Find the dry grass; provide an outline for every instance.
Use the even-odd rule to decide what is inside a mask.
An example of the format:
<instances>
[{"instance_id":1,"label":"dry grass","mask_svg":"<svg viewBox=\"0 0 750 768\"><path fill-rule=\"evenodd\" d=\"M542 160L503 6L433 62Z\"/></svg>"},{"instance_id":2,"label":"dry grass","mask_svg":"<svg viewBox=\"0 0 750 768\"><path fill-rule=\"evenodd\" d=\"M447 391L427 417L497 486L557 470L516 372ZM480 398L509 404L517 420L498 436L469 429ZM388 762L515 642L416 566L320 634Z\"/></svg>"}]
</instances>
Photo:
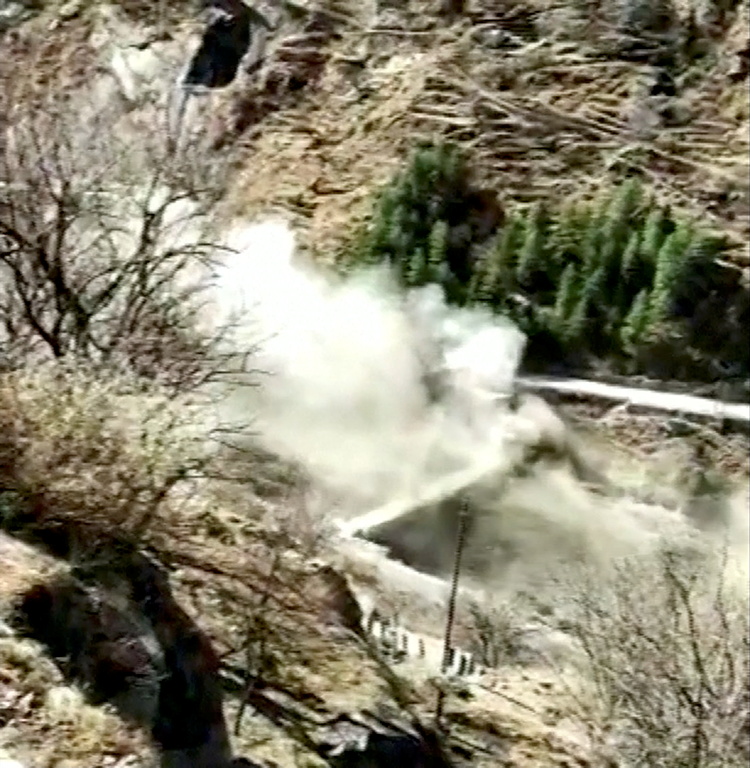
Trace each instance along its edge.
<instances>
[{"instance_id":1,"label":"dry grass","mask_svg":"<svg viewBox=\"0 0 750 768\"><path fill-rule=\"evenodd\" d=\"M133 759L132 766L146 765L153 754L145 737L127 726L106 708L92 707L86 704L79 690L66 686L60 671L39 645L29 640L0 634L0 758L5 754L37 768L90 768L111 765L124 758ZM0 581L0 622L9 619L17 602L31 587L60 575L66 566L30 547L0 533L0 561L3 565Z\"/></svg>"},{"instance_id":2,"label":"dry grass","mask_svg":"<svg viewBox=\"0 0 750 768\"><path fill-rule=\"evenodd\" d=\"M246 172L238 174L232 199L237 210L279 206L293 211L308 224L312 240L324 255L369 211L369 194L388 177L417 136L445 136L471 149L483 181L507 198L522 201L591 197L631 172L642 175L663 201L730 233L736 243L736 257L743 261L750 227L748 182L748 100L746 83L726 79L748 18L744 6L713 63L696 66L677 101L685 123L648 132L638 127L642 92L651 72L650 66L603 58L593 46L548 20L557 38L531 40L515 51L493 52L471 42L472 32L493 23L513 27L512 13L488 2L478 2L470 18L447 27L434 19L434 3L388 13L395 21L383 29L348 27L323 49L328 61L321 79L295 96L294 103L271 112L244 140L249 150ZM520 17L552 18L550 5L541 0L511 7Z\"/></svg>"},{"instance_id":3,"label":"dry grass","mask_svg":"<svg viewBox=\"0 0 750 768\"><path fill-rule=\"evenodd\" d=\"M190 518L190 505L165 504L201 467L206 455L206 440L200 433L200 417L188 402L171 400L154 387L145 394L136 381L90 375L67 364L53 364L4 375L0 381L0 459L2 487L18 499L18 514L31 516L35 526L51 528L73 521L95 538L113 531L134 541L147 534L152 537L173 536Z\"/></svg>"},{"instance_id":4,"label":"dry grass","mask_svg":"<svg viewBox=\"0 0 750 768\"><path fill-rule=\"evenodd\" d=\"M0 638L0 756L4 750L14 758L38 768L90 768L115 764L119 760L128 757L136 760L129 765L146 765L153 755L145 739L124 725L121 720L104 708L92 707L86 704L80 692L65 685L58 670L37 645L30 641L11 638Z\"/></svg>"}]
</instances>

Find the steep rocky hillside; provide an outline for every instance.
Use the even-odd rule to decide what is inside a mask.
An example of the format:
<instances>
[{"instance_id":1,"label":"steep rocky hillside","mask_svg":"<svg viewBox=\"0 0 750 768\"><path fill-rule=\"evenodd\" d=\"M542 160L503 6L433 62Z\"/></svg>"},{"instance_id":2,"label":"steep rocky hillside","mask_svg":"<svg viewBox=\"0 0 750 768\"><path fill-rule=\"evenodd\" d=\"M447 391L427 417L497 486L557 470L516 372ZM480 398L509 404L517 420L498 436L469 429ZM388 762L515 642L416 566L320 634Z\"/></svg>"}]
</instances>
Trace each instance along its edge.
<instances>
[{"instance_id":1,"label":"steep rocky hillside","mask_svg":"<svg viewBox=\"0 0 750 768\"><path fill-rule=\"evenodd\" d=\"M694 0L664 4L658 33L648 32L656 12L638 3L473 0L456 4L419 0L402 3L313 0L258 4L272 31L252 21L251 52L233 83L204 102L200 110L217 147L238 144L245 150L230 185L235 208L244 211L278 205L299 214L309 226L313 244L324 256L359 219L369 213L369 197L403 160L417 137L446 137L466 145L482 181L504 200L525 202L594 196L597 190L635 173L652 186L659 198L732 235L739 263L745 263L750 223L748 189L747 4ZM98 5L48 2L30 6L26 30L44 32L37 77L86 75L87 56L100 45L101 33L92 37ZM148 51L168 50L185 65L197 45L187 32L198 32L200 3L120 3L118 7L143 58L135 67L148 70ZM122 27L108 43L126 47ZM24 3L6 3L5 18ZM12 56L25 50L10 44Z\"/></svg>"},{"instance_id":2,"label":"steep rocky hillside","mask_svg":"<svg viewBox=\"0 0 750 768\"><path fill-rule=\"evenodd\" d=\"M417 136L446 136L467 146L482 180L505 200L530 201L592 196L601 187L634 173L643 177L661 198L734 235L741 263L748 234L748 192L747 7L743 4L727 17L726 28L705 40L706 56L671 62L648 52L623 51L604 3L595 15L584 3L490 2L475 0L456 13L443 12L439 2L329 4L331 30L315 38L291 37L271 57L267 71L285 70L298 79L290 94L268 92L266 109L257 108L264 87L240 78L228 95L231 105L222 129L246 142L252 158L237 180L237 206L274 202L299 210L310 222L315 242L322 250L368 210L367 197L401 160ZM670 22L676 35L689 35L690 6L678 6Z\"/></svg>"},{"instance_id":3,"label":"steep rocky hillside","mask_svg":"<svg viewBox=\"0 0 750 768\"><path fill-rule=\"evenodd\" d=\"M722 325L723 295L712 288L697 331L726 327L746 311L750 269L750 97L748 93L748 2L732 0L265 0L250 7L239 0L0 0L0 349L0 768L13 758L25 768L513 768L634 766L738 768L748 761L747 440L718 412L699 421L584 400L556 408L521 390L498 397L430 366L432 338L421 339L400 293L347 332L363 347L373 317L398 336L373 374L336 335L349 314L316 326L287 351L295 385L314 372L316 333L333 335L322 389L291 388L275 402L286 418L275 441L255 429L252 392L279 383L253 366L256 340L205 331L221 308L189 282L220 264L225 223L281 211L294 223L304 255L337 268L374 211L374 199L424 138L459 144L471 171L471 224L489 240L511 210L531 221L535 204L598 203L632 177L658 202L728 241L715 268L739 309ZM373 510L383 529L367 538L346 535L344 523ZM464 556L465 577L445 635L451 571ZM731 339L703 334L701 351L736 347L744 329L735 321ZM345 375L376 391L344 408ZM362 290L330 305L343 312L369 300ZM310 411L313 437L293 443ZM215 416L216 394L237 401ZM400 363L408 370L401 379L382 372ZM349 417L360 433L338 429Z\"/></svg>"}]
</instances>

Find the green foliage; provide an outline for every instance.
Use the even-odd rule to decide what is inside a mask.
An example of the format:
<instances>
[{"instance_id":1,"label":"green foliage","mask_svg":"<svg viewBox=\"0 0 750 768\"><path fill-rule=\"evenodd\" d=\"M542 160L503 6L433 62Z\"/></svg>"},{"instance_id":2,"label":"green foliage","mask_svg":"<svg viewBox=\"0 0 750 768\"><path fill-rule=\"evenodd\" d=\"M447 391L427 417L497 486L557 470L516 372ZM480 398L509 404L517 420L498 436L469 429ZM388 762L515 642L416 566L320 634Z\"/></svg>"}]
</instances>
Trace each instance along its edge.
<instances>
[{"instance_id":1,"label":"green foliage","mask_svg":"<svg viewBox=\"0 0 750 768\"><path fill-rule=\"evenodd\" d=\"M672 314L672 308L680 282L684 277L684 269L686 258L693 236L692 230L684 225L677 228L666 239L658 252L650 306L650 321L652 325L660 324Z\"/></svg>"},{"instance_id":2,"label":"green foliage","mask_svg":"<svg viewBox=\"0 0 750 768\"><path fill-rule=\"evenodd\" d=\"M359 235L350 252L354 263L367 265L386 261L393 265L405 284L414 286L429 282L439 282L454 301L465 301L471 273L467 251L473 236L469 201L474 193L467 164L456 147L444 144L434 145L425 144L417 148L403 172L397 175L382 191L377 201L371 225Z\"/></svg>"},{"instance_id":3,"label":"green foliage","mask_svg":"<svg viewBox=\"0 0 750 768\"><path fill-rule=\"evenodd\" d=\"M664 241L669 233L669 215L668 211L659 207L654 205L649 212L643 229L643 233L641 241L641 255L645 262L655 266L659 251Z\"/></svg>"},{"instance_id":4,"label":"green foliage","mask_svg":"<svg viewBox=\"0 0 750 768\"><path fill-rule=\"evenodd\" d=\"M448 245L449 227L446 221L438 220L432 228L429 236L426 269L425 282L443 283L446 278L446 273L445 266L447 261Z\"/></svg>"},{"instance_id":5,"label":"green foliage","mask_svg":"<svg viewBox=\"0 0 750 768\"><path fill-rule=\"evenodd\" d=\"M620 330L620 340L624 349L630 351L634 350L643 339L648 326L649 318L649 293L647 289L642 289L638 294L633 302Z\"/></svg>"},{"instance_id":6,"label":"green foliage","mask_svg":"<svg viewBox=\"0 0 750 768\"><path fill-rule=\"evenodd\" d=\"M448 148L422 147L415 153L408 168L389 185L378 200L375 218L365 239L356 245L358 262L391 261L408 287L433 282L444 286L449 301L462 304L481 303L510 316L530 338L530 348L549 364L551 356L577 364L592 358L606 359L631 371L646 363L642 350L655 348L685 358L710 355L702 328L714 328L717 313L711 310L721 279L716 261L725 244L673 215L671 211L646 194L640 181L630 178L612 192L591 201L550 209L541 204L507 210L503 226L488 243L483 243L478 257L466 258L474 244L465 211L471 194L467 170L459 154ZM733 346L729 361L747 368L747 358L735 350L737 333L726 333ZM701 307L701 322L695 322L696 307Z\"/></svg>"},{"instance_id":7,"label":"green foliage","mask_svg":"<svg viewBox=\"0 0 750 768\"><path fill-rule=\"evenodd\" d=\"M475 270L469 294L469 299L489 304L496 307L506 307L508 296L515 287L515 275L520 245L523 241L525 222L522 216L511 214L506 222L500 235L485 254Z\"/></svg>"},{"instance_id":8,"label":"green foliage","mask_svg":"<svg viewBox=\"0 0 750 768\"><path fill-rule=\"evenodd\" d=\"M415 250L405 270L404 280L406 285L412 287L423 285L427 281L428 275L428 264L426 255L424 249L420 247Z\"/></svg>"},{"instance_id":9,"label":"green foliage","mask_svg":"<svg viewBox=\"0 0 750 768\"><path fill-rule=\"evenodd\" d=\"M644 275L642 267L641 246L641 235L637 230L630 234L620 262L620 281L626 285L636 285L643 281Z\"/></svg>"},{"instance_id":10,"label":"green foliage","mask_svg":"<svg viewBox=\"0 0 750 768\"><path fill-rule=\"evenodd\" d=\"M557 294L555 304L555 316L562 325L571 315L579 297L578 285L579 281L578 269L575 263L571 262L564 269Z\"/></svg>"},{"instance_id":11,"label":"green foliage","mask_svg":"<svg viewBox=\"0 0 750 768\"><path fill-rule=\"evenodd\" d=\"M523 286L531 285L537 272L544 270L544 240L545 212L542 204L535 204L525 221L523 244L519 255L516 274L518 283Z\"/></svg>"},{"instance_id":12,"label":"green foliage","mask_svg":"<svg viewBox=\"0 0 750 768\"><path fill-rule=\"evenodd\" d=\"M585 298L588 306L594 308L599 308L605 306L607 297L604 294L605 277L606 275L604 266L599 266L586 278L582 293L582 298Z\"/></svg>"},{"instance_id":13,"label":"green foliage","mask_svg":"<svg viewBox=\"0 0 750 768\"><path fill-rule=\"evenodd\" d=\"M613 197L606 214L602 228L602 256L601 261L610 274L616 275L619 264L623 253L627 247L631 234L630 227L636 219L642 196L642 190L640 184L635 180L629 180L623 184Z\"/></svg>"},{"instance_id":14,"label":"green foliage","mask_svg":"<svg viewBox=\"0 0 750 768\"><path fill-rule=\"evenodd\" d=\"M585 293L577 302L570 316L566 321L563 327L563 341L569 345L579 345L583 342L583 338L587 328L588 322L589 301Z\"/></svg>"}]
</instances>

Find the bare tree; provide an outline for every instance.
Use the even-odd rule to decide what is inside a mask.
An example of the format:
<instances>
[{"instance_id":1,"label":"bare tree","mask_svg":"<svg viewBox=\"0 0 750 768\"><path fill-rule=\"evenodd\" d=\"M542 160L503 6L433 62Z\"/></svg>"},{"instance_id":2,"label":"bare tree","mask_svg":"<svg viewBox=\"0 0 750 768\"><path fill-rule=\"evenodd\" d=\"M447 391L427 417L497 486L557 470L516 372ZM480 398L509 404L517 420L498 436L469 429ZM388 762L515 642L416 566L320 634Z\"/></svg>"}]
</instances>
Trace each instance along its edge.
<instances>
[{"instance_id":1,"label":"bare tree","mask_svg":"<svg viewBox=\"0 0 750 768\"><path fill-rule=\"evenodd\" d=\"M507 663L515 663L522 649L523 639L523 610L516 599L510 598L506 600L498 599L487 605L473 603L468 606L473 622L473 649L481 664L486 667L495 668Z\"/></svg>"},{"instance_id":2,"label":"bare tree","mask_svg":"<svg viewBox=\"0 0 750 768\"><path fill-rule=\"evenodd\" d=\"M613 578L602 582L601 576L582 580L575 591L573 633L583 652L585 678L590 684L589 695L578 696L578 714L601 758L624 768L646 766L714 768L746 765L750 756L750 650L746 591L735 592L727 578L726 564L700 556L665 551L659 560L644 557L628 560L617 567Z\"/></svg>"},{"instance_id":3,"label":"bare tree","mask_svg":"<svg viewBox=\"0 0 750 768\"><path fill-rule=\"evenodd\" d=\"M208 155L199 141L190 142L177 153L171 151L160 124L137 127L112 105L82 111L91 95L84 91L37 94L30 98L10 81L6 74L0 112L4 119L0 139L0 326L5 367L17 367L29 361L75 356L93 365L113 366L178 387L192 386L206 374L206 363L215 351L216 329L196 322L206 299L206 279L220 250L210 225L222 191L224 161Z\"/></svg>"}]
</instances>

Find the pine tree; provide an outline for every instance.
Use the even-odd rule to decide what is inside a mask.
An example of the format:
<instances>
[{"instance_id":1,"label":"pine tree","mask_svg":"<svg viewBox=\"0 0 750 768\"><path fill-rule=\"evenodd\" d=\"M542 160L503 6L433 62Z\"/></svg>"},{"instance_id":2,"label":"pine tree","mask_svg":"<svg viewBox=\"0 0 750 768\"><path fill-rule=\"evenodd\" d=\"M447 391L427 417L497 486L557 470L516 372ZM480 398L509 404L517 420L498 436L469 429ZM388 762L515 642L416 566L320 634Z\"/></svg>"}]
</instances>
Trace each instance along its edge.
<instances>
[{"instance_id":1,"label":"pine tree","mask_svg":"<svg viewBox=\"0 0 750 768\"><path fill-rule=\"evenodd\" d=\"M596 308L601 308L605 306L606 302L606 297L604 293L606 274L604 267L600 266L585 278L581 296L586 299L587 308L590 310Z\"/></svg>"},{"instance_id":2,"label":"pine tree","mask_svg":"<svg viewBox=\"0 0 750 768\"><path fill-rule=\"evenodd\" d=\"M618 322L626 315L635 296L639 290L650 283L645 277L640 254L640 234L637 230L630 234L627 245L619 263L619 278L614 292L613 305Z\"/></svg>"},{"instance_id":3,"label":"pine tree","mask_svg":"<svg viewBox=\"0 0 750 768\"><path fill-rule=\"evenodd\" d=\"M550 224L547 238L548 244L548 260L558 270L562 270L572 260L576 260L580 258L582 236L586 226L586 216L577 205L571 204L566 206Z\"/></svg>"},{"instance_id":4,"label":"pine tree","mask_svg":"<svg viewBox=\"0 0 750 768\"><path fill-rule=\"evenodd\" d=\"M394 189L386 188L379 196L372 222L369 226L363 227L355 238L352 250L352 263L368 265L379 263L384 257L392 255L393 248L391 242L394 231L397 216L398 202Z\"/></svg>"},{"instance_id":5,"label":"pine tree","mask_svg":"<svg viewBox=\"0 0 750 768\"><path fill-rule=\"evenodd\" d=\"M655 205L650 210L647 216L643 231L641 242L641 255L647 264L656 265L659 252L666 238L665 227L666 222L665 209Z\"/></svg>"},{"instance_id":6,"label":"pine tree","mask_svg":"<svg viewBox=\"0 0 750 768\"><path fill-rule=\"evenodd\" d=\"M423 248L417 248L406 266L403 278L406 285L412 287L423 285L427 281L428 275L427 259Z\"/></svg>"},{"instance_id":7,"label":"pine tree","mask_svg":"<svg viewBox=\"0 0 750 768\"><path fill-rule=\"evenodd\" d=\"M637 295L630 308L620 330L620 341L623 348L631 353L642 340L649 324L649 309L650 299L648 289L642 289Z\"/></svg>"},{"instance_id":8,"label":"pine tree","mask_svg":"<svg viewBox=\"0 0 750 768\"><path fill-rule=\"evenodd\" d=\"M438 220L433 227L430 233L428 244L426 271L425 279L431 282L441 283L445 276L448 241L448 224L442 220Z\"/></svg>"},{"instance_id":9,"label":"pine tree","mask_svg":"<svg viewBox=\"0 0 750 768\"><path fill-rule=\"evenodd\" d=\"M682 305L682 310L690 313L694 304L707 294L711 281L711 274L714 268L714 262L723 249L725 243L722 239L710 234L700 234L693 236L686 249L679 272L674 279L672 293L676 301Z\"/></svg>"},{"instance_id":10,"label":"pine tree","mask_svg":"<svg viewBox=\"0 0 750 768\"><path fill-rule=\"evenodd\" d=\"M671 314L673 303L681 276L687 251L693 236L691 228L686 225L681 225L665 240L658 254L650 305L650 321L652 325L658 325Z\"/></svg>"},{"instance_id":11,"label":"pine tree","mask_svg":"<svg viewBox=\"0 0 750 768\"><path fill-rule=\"evenodd\" d=\"M409 183L408 189L410 197L417 199L423 198L425 194L436 187L440 180L440 157L434 146L419 147L413 155L405 176Z\"/></svg>"},{"instance_id":12,"label":"pine tree","mask_svg":"<svg viewBox=\"0 0 750 768\"><path fill-rule=\"evenodd\" d=\"M538 203L533 206L526 219L523 243L517 265L516 275L519 283L531 289L535 272L542 269L544 264L543 254L544 242L545 211L542 205Z\"/></svg>"},{"instance_id":13,"label":"pine tree","mask_svg":"<svg viewBox=\"0 0 750 768\"><path fill-rule=\"evenodd\" d=\"M504 273L505 266L503 262L504 254L502 250L502 237L487 253L482 261L476 276L474 292L474 298L478 301L494 307L502 300L504 282Z\"/></svg>"},{"instance_id":14,"label":"pine tree","mask_svg":"<svg viewBox=\"0 0 750 768\"><path fill-rule=\"evenodd\" d=\"M472 304L485 301L482 292L482 285L488 270L495 243L488 248L485 248L480 254L474 263L467 291L467 303Z\"/></svg>"},{"instance_id":15,"label":"pine tree","mask_svg":"<svg viewBox=\"0 0 750 768\"><path fill-rule=\"evenodd\" d=\"M605 267L610 275L615 275L618 258L624 251L630 238L630 233L636 229L636 217L642 196L642 189L640 183L635 179L629 179L615 193L607 210L603 229L601 251L601 262Z\"/></svg>"},{"instance_id":16,"label":"pine tree","mask_svg":"<svg viewBox=\"0 0 750 768\"><path fill-rule=\"evenodd\" d=\"M464 301L466 292L463 282L466 277L462 272L460 281L449 270L447 260L449 253L454 247L454 235L467 227L466 217L471 211L463 203L471 192L468 168L459 149L451 145L420 145L412 154L406 168L394 178L381 192L376 203L372 226L366 235L361 235L351 248L352 256L359 261L370 263L386 260L395 265L403 279L414 280L419 272L414 258L418 250L423 251L430 266L430 274L421 274L421 280L434 280L451 284L452 295L459 301Z\"/></svg>"},{"instance_id":17,"label":"pine tree","mask_svg":"<svg viewBox=\"0 0 750 768\"><path fill-rule=\"evenodd\" d=\"M484 265L483 274L479 282L477 294L477 299L493 306L503 305L506 295L513 290L515 279L515 271L520 240L524 229L524 220L522 216L511 214L508 219L495 245L488 255Z\"/></svg>"},{"instance_id":18,"label":"pine tree","mask_svg":"<svg viewBox=\"0 0 750 768\"><path fill-rule=\"evenodd\" d=\"M620 279L627 285L631 287L638 287L642 279L640 259L641 239L640 235L637 231L631 233L621 259L620 266Z\"/></svg>"},{"instance_id":19,"label":"pine tree","mask_svg":"<svg viewBox=\"0 0 750 768\"><path fill-rule=\"evenodd\" d=\"M601 264L601 253L604 227L606 220L609 198L604 197L599 202L588 220L585 232L583 234L581 248L581 257L583 264L583 271L585 276L594 272Z\"/></svg>"},{"instance_id":20,"label":"pine tree","mask_svg":"<svg viewBox=\"0 0 750 768\"><path fill-rule=\"evenodd\" d=\"M564 326L563 337L564 342L570 346L576 345L585 346L584 339L588 323L588 304L586 296L584 294L577 302L570 316Z\"/></svg>"},{"instance_id":21,"label":"pine tree","mask_svg":"<svg viewBox=\"0 0 750 768\"><path fill-rule=\"evenodd\" d=\"M403 227L398 220L393 220L391 223L387 241L387 250L383 249L392 262L402 267L406 267L411 254L413 252L411 238L407 229Z\"/></svg>"},{"instance_id":22,"label":"pine tree","mask_svg":"<svg viewBox=\"0 0 750 768\"><path fill-rule=\"evenodd\" d=\"M563 272L556 295L554 314L557 320L562 324L571 316L578 299L578 271L576 265L572 262L568 263Z\"/></svg>"}]
</instances>

